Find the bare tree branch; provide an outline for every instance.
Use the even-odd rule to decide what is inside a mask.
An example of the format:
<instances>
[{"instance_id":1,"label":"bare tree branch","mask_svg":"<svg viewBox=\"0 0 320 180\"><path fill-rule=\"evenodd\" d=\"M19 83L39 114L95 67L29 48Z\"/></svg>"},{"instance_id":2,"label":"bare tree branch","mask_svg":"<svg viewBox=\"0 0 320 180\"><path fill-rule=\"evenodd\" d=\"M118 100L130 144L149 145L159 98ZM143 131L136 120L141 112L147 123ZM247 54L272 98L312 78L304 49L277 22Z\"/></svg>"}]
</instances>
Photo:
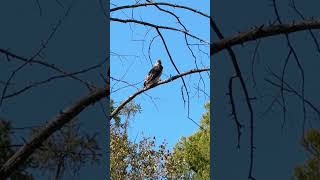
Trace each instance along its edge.
<instances>
[{"instance_id":1,"label":"bare tree branch","mask_svg":"<svg viewBox=\"0 0 320 180\"><path fill-rule=\"evenodd\" d=\"M131 95L125 100L116 108L115 108L111 114L110 119L110 120L116 116L124 106L132 100L138 95L148 90L160 85L168 83L182 77L190 74L202 72L211 70L209 68L205 68L201 69L193 69L186 72L181 73L175 76L173 76L165 80L158 82L158 83L144 89L141 89L137 91Z\"/></svg>"},{"instance_id":2,"label":"bare tree branch","mask_svg":"<svg viewBox=\"0 0 320 180\"><path fill-rule=\"evenodd\" d=\"M45 40L46 41L41 42L41 46L40 47L36 52L36 53L29 58L22 64L17 68L13 70L6 83L5 87L3 88L2 95L0 101L0 106L2 105L4 96L6 95L6 90L7 92L8 85L17 73L23 69L26 65L33 61L33 59L39 56L41 56L40 55L44 49L46 49L49 43L53 38L57 32L60 27L61 27L63 22L68 16L70 12L72 7L73 7L73 3L72 2L62 17L52 29L52 30L48 36Z\"/></svg>"},{"instance_id":3,"label":"bare tree branch","mask_svg":"<svg viewBox=\"0 0 320 180\"><path fill-rule=\"evenodd\" d=\"M295 0L291 0L291 6L294 10L299 16L302 20L305 20L305 18L301 11L299 10L298 9L295 4ZM310 34L312 39L313 39L315 45L318 52L319 54L320 52L320 46L318 40L317 40L315 35L311 29L308 30Z\"/></svg>"},{"instance_id":4,"label":"bare tree branch","mask_svg":"<svg viewBox=\"0 0 320 180\"><path fill-rule=\"evenodd\" d=\"M289 37L289 35L290 34L286 33L284 34L287 41L287 44L289 48L292 53L297 65L301 75L302 80L301 87L302 100L303 116L302 135L304 136L305 125L306 119L306 109L304 100L305 94L305 75L304 70L296 52ZM273 4L273 8L276 16L276 20L281 24L282 24L282 21L279 14L277 6L276 0L272 0ZM290 53L288 56L288 61L289 59ZM282 85L283 87L283 82L284 80L283 78ZM288 64L286 62L285 66ZM284 70L285 72L285 67L284 68L283 72ZM309 29L308 29L309 31L311 30ZM284 106L286 105L284 104L283 104ZM285 123L285 118L284 121ZM282 94L283 96L283 93Z\"/></svg>"},{"instance_id":5,"label":"bare tree branch","mask_svg":"<svg viewBox=\"0 0 320 180\"><path fill-rule=\"evenodd\" d=\"M40 147L43 142L55 132L61 128L67 123L73 119L85 109L102 99L110 95L109 83L103 88L97 89L89 94L81 98L70 106L65 109L48 121L48 123L35 135L27 142L12 156L3 165L0 170L0 180L4 180L16 169L24 162L28 159L28 158L36 149Z\"/></svg>"},{"instance_id":6,"label":"bare tree branch","mask_svg":"<svg viewBox=\"0 0 320 180\"><path fill-rule=\"evenodd\" d=\"M83 80L73 75L72 74L72 73L67 72L63 69L59 67L54 64L43 61L37 59L33 59L28 63L33 64L38 64L47 68L53 70L62 74L62 75L66 75L70 78L78 81L82 83L89 89L90 89L93 87L90 83ZM1 49L0 47L0 53L6 55L9 60L14 59L24 62L27 62L29 59L20 55L15 54L15 53L8 51L10 50Z\"/></svg>"},{"instance_id":7,"label":"bare tree branch","mask_svg":"<svg viewBox=\"0 0 320 180\"><path fill-rule=\"evenodd\" d=\"M175 28L173 27L157 25L148 22L142 21L141 21L133 19L124 19L114 18L110 17L110 20L113 21L124 23L134 23L143 25L151 27L158 29L164 29L171 30L183 33L191 37L200 41L200 42L209 44L210 43L205 40L200 38L184 30Z\"/></svg>"},{"instance_id":8,"label":"bare tree branch","mask_svg":"<svg viewBox=\"0 0 320 180\"><path fill-rule=\"evenodd\" d=\"M172 6L170 7L185 9L198 14L208 18L210 18L210 16L200 11L189 7L176 4L173 4L165 2L148 2L146 3L137 4L131 5L126 5L113 8L110 9L110 12L112 12L124 9L130 9L140 7L152 6L157 5Z\"/></svg>"},{"instance_id":9,"label":"bare tree branch","mask_svg":"<svg viewBox=\"0 0 320 180\"><path fill-rule=\"evenodd\" d=\"M301 95L294 89L288 84L285 81L285 83L287 86L287 88L284 88L284 91L288 91L287 92L295 94L297 96L307 104L316 112L320 120L320 109L318 109L313 103L312 104L310 100L306 99L302 99L302 95ZM281 88L281 84L278 84L266 78L265 77L265 81L266 81L272 85L276 87L277 87ZM279 78L278 75L277 78ZM278 79L278 80L282 81L279 79Z\"/></svg>"},{"instance_id":10,"label":"bare tree branch","mask_svg":"<svg viewBox=\"0 0 320 180\"><path fill-rule=\"evenodd\" d=\"M287 24L282 24L266 26L262 25L260 27L256 27L251 30L246 31L230 37L222 39L218 41L211 44L210 49L210 54L212 55L230 47L254 40L256 40L262 38L284 34L295 33L293 32L303 31L311 29L320 29L320 19L315 19L311 18L309 19L308 19L296 22L292 22Z\"/></svg>"},{"instance_id":11,"label":"bare tree branch","mask_svg":"<svg viewBox=\"0 0 320 180\"><path fill-rule=\"evenodd\" d=\"M106 60L103 61L99 63L87 68L74 72L67 74L53 76L41 81L38 81L30 84L14 92L3 97L4 100L18 95L27 91L32 88L34 88L41 85L46 84L54 80L64 78L70 76L72 76L85 73L92 70L96 69L100 67L104 64L105 64ZM92 90L92 88L97 88L92 85L91 84L90 90Z\"/></svg>"},{"instance_id":12,"label":"bare tree branch","mask_svg":"<svg viewBox=\"0 0 320 180\"><path fill-rule=\"evenodd\" d=\"M165 40L162 34L158 28L156 30L160 37L164 46L171 63L174 67L178 74L180 74L180 72L177 67L173 60L173 59L167 45ZM190 111L189 113L190 109L190 103L189 99L190 99L188 90L184 79L182 75L181 78L181 79L183 83L183 88L184 86L187 95L188 111L188 118L190 113ZM182 92L182 98L184 99L183 93L183 89L181 90ZM185 103L185 100L184 101Z\"/></svg>"},{"instance_id":13,"label":"bare tree branch","mask_svg":"<svg viewBox=\"0 0 320 180\"><path fill-rule=\"evenodd\" d=\"M237 148L240 149L240 145L241 135L242 134L241 130L243 126L240 122L236 113L236 107L233 95L233 80L238 77L236 76L232 76L229 80L229 92L228 94L230 99L231 109L232 107L231 114L232 115L236 125L237 131Z\"/></svg>"},{"instance_id":14,"label":"bare tree branch","mask_svg":"<svg viewBox=\"0 0 320 180\"><path fill-rule=\"evenodd\" d=\"M253 107L251 103L249 94L248 89L246 85L239 65L235 54L231 47L227 47L227 50L234 68L234 70L236 74L237 75L231 78L238 77L243 91L245 96L245 100L248 108L249 109L250 119L250 157L249 168L248 179L255 180L255 178L253 176L253 156L255 147L254 146L254 118ZM219 38L219 39L223 39L224 37L222 33L220 31L218 27L212 19L210 19L210 22L211 26ZM236 112L233 112L233 116L237 116ZM230 96L232 96L232 90L230 93Z\"/></svg>"}]
</instances>

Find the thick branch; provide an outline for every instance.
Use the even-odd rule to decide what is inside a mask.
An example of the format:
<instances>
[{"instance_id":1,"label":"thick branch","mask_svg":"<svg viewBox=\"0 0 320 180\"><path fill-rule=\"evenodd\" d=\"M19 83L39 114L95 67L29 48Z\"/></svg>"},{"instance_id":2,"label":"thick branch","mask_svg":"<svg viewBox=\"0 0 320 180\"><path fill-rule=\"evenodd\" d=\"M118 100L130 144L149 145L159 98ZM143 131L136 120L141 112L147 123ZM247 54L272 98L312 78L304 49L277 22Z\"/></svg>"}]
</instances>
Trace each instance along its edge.
<instances>
[{"instance_id":1,"label":"thick branch","mask_svg":"<svg viewBox=\"0 0 320 180\"><path fill-rule=\"evenodd\" d=\"M116 11L124 9L130 9L139 7L143 7L155 5L159 5L170 6L175 8L179 8L188 10L201 15L206 17L209 18L210 16L198 10L185 6L174 4L169 3L165 2L148 2L146 3L137 4L131 5L126 5L117 7L110 9L110 12Z\"/></svg>"},{"instance_id":2,"label":"thick branch","mask_svg":"<svg viewBox=\"0 0 320 180\"><path fill-rule=\"evenodd\" d=\"M205 71L209 71L211 69L207 68L202 68L204 69L193 69L186 72L181 73L175 76L173 76L165 80L161 81L156 84L152 85L154 86L146 87L148 88L138 90L138 91L131 95L125 100L115 109L113 111L111 114L110 121L116 115L117 115L122 108L128 103L132 100L138 95L148 90L160 85L165 84L182 77L190 74L197 73Z\"/></svg>"},{"instance_id":3,"label":"thick branch","mask_svg":"<svg viewBox=\"0 0 320 180\"><path fill-rule=\"evenodd\" d=\"M22 147L2 166L0 170L0 180L4 180L15 170L22 164L26 161L29 156L38 148L40 147L43 142L55 132L61 128L67 123L74 118L86 108L90 105L92 105L97 102L103 98L107 97L110 93L109 84L103 88L97 89L88 95L83 97L70 106L68 107L50 120L48 122L40 131L36 134Z\"/></svg>"},{"instance_id":4,"label":"thick branch","mask_svg":"<svg viewBox=\"0 0 320 180\"><path fill-rule=\"evenodd\" d=\"M233 46L235 45L242 44L249 41L256 40L262 38L279 35L281 34L285 34L312 29L320 29L320 19L307 19L302 21L287 23L289 24L284 24L265 26L261 26L245 32L240 33L231 37L225 38L215 43L211 43L210 51L211 55L215 54L223 50Z\"/></svg>"}]
</instances>

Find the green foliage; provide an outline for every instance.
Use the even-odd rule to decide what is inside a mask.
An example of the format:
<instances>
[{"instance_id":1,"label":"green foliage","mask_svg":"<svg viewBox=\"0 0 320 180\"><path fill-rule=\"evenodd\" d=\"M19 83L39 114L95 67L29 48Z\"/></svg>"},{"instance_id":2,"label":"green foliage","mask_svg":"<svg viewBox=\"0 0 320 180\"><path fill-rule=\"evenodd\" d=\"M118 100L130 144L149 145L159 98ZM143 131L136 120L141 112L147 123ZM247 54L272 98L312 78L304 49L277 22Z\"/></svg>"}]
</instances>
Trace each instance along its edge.
<instances>
[{"instance_id":1,"label":"green foliage","mask_svg":"<svg viewBox=\"0 0 320 180\"><path fill-rule=\"evenodd\" d=\"M53 172L50 176L55 176L55 179L62 179L65 169L67 168L71 169L76 174L84 164L89 161L94 162L98 162L100 156L99 151L100 150L95 139L95 135L91 136L84 134L80 134L79 128L81 127L78 125L74 119L63 128L51 136L44 142L40 148L35 151L32 155L18 170L14 171L10 177L11 180L33 180L33 176L26 170L33 169L37 169L37 170ZM13 145L11 141L11 137L14 133L11 126L10 122L4 120L0 120L0 166L6 162L21 145ZM38 132L40 128L34 128L31 133L34 134Z\"/></svg>"},{"instance_id":2,"label":"green foliage","mask_svg":"<svg viewBox=\"0 0 320 180\"><path fill-rule=\"evenodd\" d=\"M116 117L111 125L110 130L110 152L111 150L110 159L111 164L110 168L111 176L110 178L115 180L120 179L157 179L165 177L166 172L164 163L168 156L170 156L170 152L166 148L166 143L164 142L157 146L156 145L156 138L143 137L139 142L133 142L129 140L127 131L129 126L129 119L133 117L137 113L141 112L141 107L133 102L131 102L121 110L120 114ZM121 121L120 116L123 117L122 123Z\"/></svg>"},{"instance_id":3,"label":"green foliage","mask_svg":"<svg viewBox=\"0 0 320 180\"><path fill-rule=\"evenodd\" d=\"M10 122L2 119L0 119L0 167L13 155L14 151L10 136L12 127L11 126ZM27 172L25 170L29 167L27 163L31 161L27 161L26 165L21 166L18 170L14 171L10 177L11 180L33 180L33 176Z\"/></svg>"},{"instance_id":4,"label":"green foliage","mask_svg":"<svg viewBox=\"0 0 320 180\"><path fill-rule=\"evenodd\" d=\"M10 123L4 120L1 120L0 123L0 158L0 163L1 165L5 163L7 159L13 152L11 148L10 147L11 143L10 134L11 127Z\"/></svg>"},{"instance_id":5,"label":"green foliage","mask_svg":"<svg viewBox=\"0 0 320 180\"><path fill-rule=\"evenodd\" d=\"M295 167L294 172L294 179L299 180L319 180L320 178L320 131L316 129L310 129L306 134L304 139L302 139L301 143L305 150L309 152L312 156L310 158L306 160L305 164Z\"/></svg>"},{"instance_id":6,"label":"green foliage","mask_svg":"<svg viewBox=\"0 0 320 180\"><path fill-rule=\"evenodd\" d=\"M168 176L173 179L181 178L186 179L210 179L210 119L210 112L209 114L210 106L208 102L205 106L207 111L202 117L200 126L203 127L189 137L182 137L175 147L173 151L173 155L168 163L173 169L170 168L170 173Z\"/></svg>"},{"instance_id":7,"label":"green foliage","mask_svg":"<svg viewBox=\"0 0 320 180\"><path fill-rule=\"evenodd\" d=\"M90 135L80 132L80 124L75 120L73 120L68 123L60 130L48 138L43 144L32 156L32 162L34 167L43 171L47 171L54 175L56 179L62 179L65 169L70 169L76 175L87 162L98 163L101 156L100 149L96 140L96 134ZM33 134L37 133L40 129L33 129Z\"/></svg>"},{"instance_id":8,"label":"green foliage","mask_svg":"<svg viewBox=\"0 0 320 180\"><path fill-rule=\"evenodd\" d=\"M125 124L119 128L111 130L111 137L110 148L111 152L110 156L111 168L111 179L117 180L118 179L158 179L165 176L164 165L164 161L169 154L169 153L166 149L166 144L164 141L160 146L156 147L156 138L149 138L143 137L140 141L136 143L129 140L128 135L126 130L129 124Z\"/></svg>"},{"instance_id":9,"label":"green foliage","mask_svg":"<svg viewBox=\"0 0 320 180\"><path fill-rule=\"evenodd\" d=\"M205 105L207 112L202 116L200 124L202 128L190 136L181 138L181 139L176 145L172 153L167 149L165 141L158 146L156 146L156 138L143 137L139 142L133 142L129 140L127 131L129 126L129 119L137 113L141 112L141 107L133 103L126 106L119 116L116 117L111 124L110 130L111 128L110 157L111 167L110 171L111 175L111 179L194 179L209 179L210 159L210 118L209 111L210 107L209 103ZM113 109L112 104L110 109Z\"/></svg>"}]
</instances>

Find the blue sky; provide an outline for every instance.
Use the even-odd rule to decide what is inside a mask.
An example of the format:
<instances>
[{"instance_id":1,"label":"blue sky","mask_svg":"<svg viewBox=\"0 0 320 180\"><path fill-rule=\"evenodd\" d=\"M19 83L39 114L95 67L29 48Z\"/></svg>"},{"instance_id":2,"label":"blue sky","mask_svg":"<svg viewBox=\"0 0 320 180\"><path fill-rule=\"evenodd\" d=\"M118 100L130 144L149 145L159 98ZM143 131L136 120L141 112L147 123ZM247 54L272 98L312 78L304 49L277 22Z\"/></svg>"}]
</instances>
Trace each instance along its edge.
<instances>
[{"instance_id":1,"label":"blue sky","mask_svg":"<svg viewBox=\"0 0 320 180\"><path fill-rule=\"evenodd\" d=\"M151 137L156 136L158 144L165 139L170 147L174 146L181 136L188 136L198 129L198 126L188 119L187 105L184 106L181 94L182 81L179 79L175 81L155 88L147 91L148 95L142 94L135 98L134 102L141 105L142 109L141 113L136 115L130 122L129 136L133 139L143 136ZM156 34L155 29L149 29L140 25L111 22L110 49L113 56L111 56L111 76L134 84L140 82L136 87L142 88L144 78L152 66L156 59L160 58L164 67L163 73L161 79L165 79L169 77L177 74L169 60L169 58L159 37L155 39L151 47L151 55L152 65L148 58L148 53L149 43ZM167 30L161 30L170 51L173 59L181 72L196 68L193 57L185 44L184 35ZM166 8L177 13L181 20L187 27L191 33L209 41L209 20L201 16L182 10L171 8ZM204 104L210 99L203 93L198 93L195 89L198 83L200 77L197 73L185 78L190 94L190 117L198 123L204 111ZM133 13L135 18L139 20L141 18L145 21L162 25L179 27L174 18L158 11L155 7L143 7L135 9ZM209 15L209 1L200 1L196 3L193 1L185 1L181 2L173 1L165 1L175 4L179 3L200 10ZM129 87L120 90L111 94L111 98L117 103L119 103L137 90L135 88ZM197 46L193 46L193 50L197 58L198 67L209 67L209 57L198 50ZM111 13L111 17L126 19L130 18L132 14L130 9L125 11ZM209 95L209 91L210 81L207 73L202 73L205 84L200 83L200 87ZM209 46L200 46L201 50L208 53L209 51ZM112 90L125 86L125 84L117 83ZM188 38L190 43L200 43L190 38ZM114 54L126 55L120 57Z\"/></svg>"},{"instance_id":2,"label":"blue sky","mask_svg":"<svg viewBox=\"0 0 320 180\"><path fill-rule=\"evenodd\" d=\"M92 1L78 0L72 9L70 14L44 52L44 60L64 68L69 72L78 71L100 61L105 58L108 29L98 1ZM39 16L39 9L36 2L24 2L6 1L0 8L1 19L4 25L1 29L1 38L0 47L11 51L28 58L36 52L41 45L41 40L46 39L54 26L61 17L65 9L60 7L55 1L40 1L43 15ZM130 133L134 138L139 133L144 132L146 136L156 136L160 142L166 138L171 146L183 135L189 135L198 128L187 118L186 110L183 106L180 92L181 80L158 87L149 91L148 94L153 97L158 109L151 102L147 95L138 96L134 102L141 104L143 112L131 121ZM88 93L86 89L79 82L68 79L60 79L32 90L6 102L0 109L0 116L11 120L15 127L22 127L43 124L77 99ZM128 24L122 24L111 22L111 51L121 54L134 55L139 57L128 56L122 61L114 55L111 60L112 75L119 78L128 70L125 79L131 82L142 81L151 67L150 62L145 59L141 52L141 41L137 41L143 35L145 28L132 25L135 33L131 31ZM87 109L79 115L78 119L83 128L84 132L99 134L98 140L100 147L105 147L105 126L100 126L106 121L100 105L96 104ZM194 67L193 61L189 52L183 44L182 36L168 31L162 31L166 39L175 61L181 72ZM28 84L32 81L41 80L57 74L38 65L28 66L15 77L13 81L17 86L8 90L11 92ZM209 24L208 20L193 13L188 13L175 9L177 13L190 30L204 39L209 39ZM97 178L105 176L105 161L101 161L99 165L89 164L82 169L78 177L72 177L72 173L68 170L66 174L67 179L86 179L91 178L93 173ZM152 60L161 58L165 67L162 78L166 78L170 75L176 74L169 62L162 45L157 39L152 47ZM145 20L161 24L174 25L175 21L167 16L159 16L154 9L140 8L143 12ZM203 104L209 99L200 93L200 98L192 97L191 102L191 117L198 121L204 111ZM0 76L2 81L7 80L10 73L18 65L16 61L7 62L5 57L1 55ZM183 4L203 11L209 14L209 2L178 1L174 4ZM98 85L105 86L97 71L80 76L83 78ZM132 93L136 89L128 88L113 94L112 97L118 102ZM205 65L209 65L209 57L196 51L198 57ZM26 132L21 132L15 137L19 143L23 141L20 136L28 139L30 134ZM34 174L37 179L45 178L43 171L36 170ZM196 74L193 79L185 78L190 86L200 78ZM209 83L208 75L206 81L206 87L208 93ZM118 18L124 13L111 14ZM154 33L154 30L147 39L148 42ZM107 69L103 67L99 72L103 73ZM195 92L192 88L191 97ZM128 1L122 2L133 3Z\"/></svg>"}]
</instances>

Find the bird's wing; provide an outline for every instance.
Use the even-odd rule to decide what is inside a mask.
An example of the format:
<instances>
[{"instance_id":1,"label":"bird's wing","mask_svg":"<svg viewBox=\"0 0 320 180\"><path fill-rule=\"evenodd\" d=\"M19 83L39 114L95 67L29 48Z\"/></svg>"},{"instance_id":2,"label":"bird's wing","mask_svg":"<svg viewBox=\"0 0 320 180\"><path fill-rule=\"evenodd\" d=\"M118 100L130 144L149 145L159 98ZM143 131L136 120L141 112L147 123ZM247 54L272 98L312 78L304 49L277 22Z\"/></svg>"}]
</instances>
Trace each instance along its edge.
<instances>
[{"instance_id":1,"label":"bird's wing","mask_svg":"<svg viewBox=\"0 0 320 180\"><path fill-rule=\"evenodd\" d=\"M146 77L145 81L148 81L154 78L154 77L157 73L157 67L153 67L149 72L147 76Z\"/></svg>"},{"instance_id":2,"label":"bird's wing","mask_svg":"<svg viewBox=\"0 0 320 180\"><path fill-rule=\"evenodd\" d=\"M156 66L152 68L149 72L145 79L146 84L147 83L153 80L159 76L160 75L161 75L162 70L162 66Z\"/></svg>"}]
</instances>

